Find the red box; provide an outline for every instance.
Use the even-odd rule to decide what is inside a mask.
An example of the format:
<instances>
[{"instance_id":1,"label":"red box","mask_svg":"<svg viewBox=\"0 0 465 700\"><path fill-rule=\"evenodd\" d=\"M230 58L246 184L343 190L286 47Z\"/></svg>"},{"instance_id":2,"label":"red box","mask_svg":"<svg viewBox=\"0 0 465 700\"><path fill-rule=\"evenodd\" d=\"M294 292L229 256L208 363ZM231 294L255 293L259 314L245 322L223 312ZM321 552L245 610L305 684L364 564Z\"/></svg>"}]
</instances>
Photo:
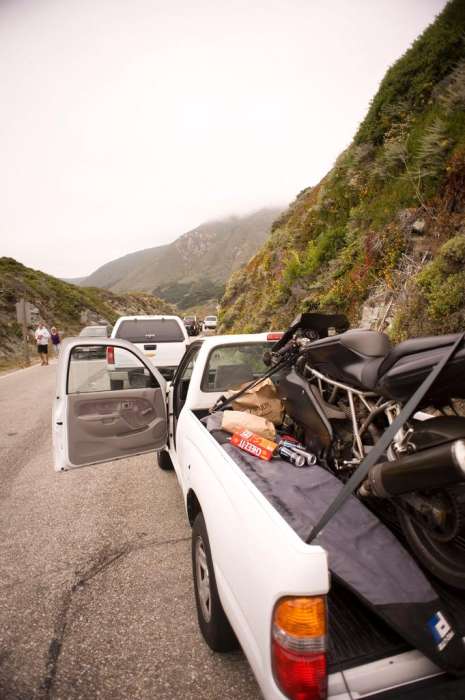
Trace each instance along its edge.
<instances>
[{"instance_id":1,"label":"red box","mask_svg":"<svg viewBox=\"0 0 465 700\"><path fill-rule=\"evenodd\" d=\"M265 438L248 430L244 430L239 432L234 433L231 438L231 443L246 452L260 459L267 461L271 460L275 451L277 448L277 444L272 441Z\"/></svg>"}]
</instances>

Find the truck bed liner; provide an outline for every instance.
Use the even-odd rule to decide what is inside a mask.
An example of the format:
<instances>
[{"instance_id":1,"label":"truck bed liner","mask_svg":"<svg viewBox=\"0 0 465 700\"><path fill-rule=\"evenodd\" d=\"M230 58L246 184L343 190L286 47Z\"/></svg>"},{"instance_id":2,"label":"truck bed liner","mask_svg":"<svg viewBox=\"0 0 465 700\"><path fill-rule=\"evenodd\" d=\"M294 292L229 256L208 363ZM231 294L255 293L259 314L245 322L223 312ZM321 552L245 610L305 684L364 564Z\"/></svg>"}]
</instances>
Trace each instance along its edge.
<instances>
[{"instance_id":1,"label":"truck bed liner","mask_svg":"<svg viewBox=\"0 0 465 700\"><path fill-rule=\"evenodd\" d=\"M366 607L360 600L341 584L333 583L328 597L329 611L329 634L328 665L331 673L374 661L378 659L408 651L411 647L395 632Z\"/></svg>"},{"instance_id":2,"label":"truck bed liner","mask_svg":"<svg viewBox=\"0 0 465 700\"><path fill-rule=\"evenodd\" d=\"M410 650L411 646L369 609L353 594L339 583L333 583L328 597L329 605L329 666L331 671L339 671L364 663L368 663L387 656L398 654ZM465 596L459 591L450 588L431 576L431 583L457 620L457 625L462 635L465 636Z\"/></svg>"},{"instance_id":3,"label":"truck bed liner","mask_svg":"<svg viewBox=\"0 0 465 700\"><path fill-rule=\"evenodd\" d=\"M329 625L330 629L329 660L331 670L341 670L354 666L358 663L368 663L383 657L404 652L412 648L402 638L372 612L354 595L341 584L333 582L329 597ZM454 589L439 581L427 570L423 569L431 584L456 619L459 631L465 638L465 595L461 591ZM391 514L384 511L380 513L382 520L394 533L403 544L407 547L398 523Z\"/></svg>"}]
</instances>

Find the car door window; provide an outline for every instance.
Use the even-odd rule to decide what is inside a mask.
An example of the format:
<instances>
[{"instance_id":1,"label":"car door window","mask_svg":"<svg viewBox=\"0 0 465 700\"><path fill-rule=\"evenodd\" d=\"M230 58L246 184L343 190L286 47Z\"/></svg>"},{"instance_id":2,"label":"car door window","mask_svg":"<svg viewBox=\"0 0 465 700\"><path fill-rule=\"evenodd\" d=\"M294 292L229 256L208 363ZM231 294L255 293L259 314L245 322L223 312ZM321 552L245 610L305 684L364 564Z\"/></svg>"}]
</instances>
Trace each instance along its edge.
<instances>
[{"instance_id":1,"label":"car door window","mask_svg":"<svg viewBox=\"0 0 465 700\"><path fill-rule=\"evenodd\" d=\"M188 363L182 373L181 372L180 380L186 382L190 382L192 375L193 370L197 359L199 350L197 349L193 353L189 359Z\"/></svg>"},{"instance_id":2,"label":"car door window","mask_svg":"<svg viewBox=\"0 0 465 700\"><path fill-rule=\"evenodd\" d=\"M84 345L74 347L71 352L68 374L67 393L72 394L113 391L124 389L149 388L157 388L158 385L155 378L136 355L124 348L117 348L101 345Z\"/></svg>"}]
</instances>

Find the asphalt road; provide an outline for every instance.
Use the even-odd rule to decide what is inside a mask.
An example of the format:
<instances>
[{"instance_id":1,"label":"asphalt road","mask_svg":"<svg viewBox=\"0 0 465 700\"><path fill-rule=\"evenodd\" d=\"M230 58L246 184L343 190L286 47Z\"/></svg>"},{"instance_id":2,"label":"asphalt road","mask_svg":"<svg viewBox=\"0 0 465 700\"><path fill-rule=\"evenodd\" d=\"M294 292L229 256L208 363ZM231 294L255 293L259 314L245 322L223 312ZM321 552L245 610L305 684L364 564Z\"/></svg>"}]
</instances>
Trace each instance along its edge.
<instances>
[{"instance_id":1,"label":"asphalt road","mask_svg":"<svg viewBox=\"0 0 465 700\"><path fill-rule=\"evenodd\" d=\"M152 455L61 473L53 472L51 444L51 412L56 366L33 368L0 377L0 696L1 700L38 698L83 699L221 699L253 700L262 697L244 656L240 652L226 655L213 654L204 643L197 626L190 562L190 533L174 473L159 470Z\"/></svg>"}]
</instances>

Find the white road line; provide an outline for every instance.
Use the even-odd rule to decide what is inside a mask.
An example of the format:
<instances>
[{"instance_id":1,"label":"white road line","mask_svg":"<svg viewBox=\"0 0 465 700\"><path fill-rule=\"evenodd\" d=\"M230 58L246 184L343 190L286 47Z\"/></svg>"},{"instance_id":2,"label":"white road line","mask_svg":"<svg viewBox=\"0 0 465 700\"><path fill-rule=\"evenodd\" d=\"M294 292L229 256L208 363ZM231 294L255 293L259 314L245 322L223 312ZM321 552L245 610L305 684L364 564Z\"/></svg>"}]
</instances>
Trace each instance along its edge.
<instances>
[{"instance_id":1,"label":"white road line","mask_svg":"<svg viewBox=\"0 0 465 700\"><path fill-rule=\"evenodd\" d=\"M3 374L0 375L0 380L3 379L10 377L18 373L34 369L37 367L40 367L40 363L36 363L28 367L23 368L9 372L8 371ZM52 365L57 364L57 360L49 361L49 365Z\"/></svg>"}]
</instances>

